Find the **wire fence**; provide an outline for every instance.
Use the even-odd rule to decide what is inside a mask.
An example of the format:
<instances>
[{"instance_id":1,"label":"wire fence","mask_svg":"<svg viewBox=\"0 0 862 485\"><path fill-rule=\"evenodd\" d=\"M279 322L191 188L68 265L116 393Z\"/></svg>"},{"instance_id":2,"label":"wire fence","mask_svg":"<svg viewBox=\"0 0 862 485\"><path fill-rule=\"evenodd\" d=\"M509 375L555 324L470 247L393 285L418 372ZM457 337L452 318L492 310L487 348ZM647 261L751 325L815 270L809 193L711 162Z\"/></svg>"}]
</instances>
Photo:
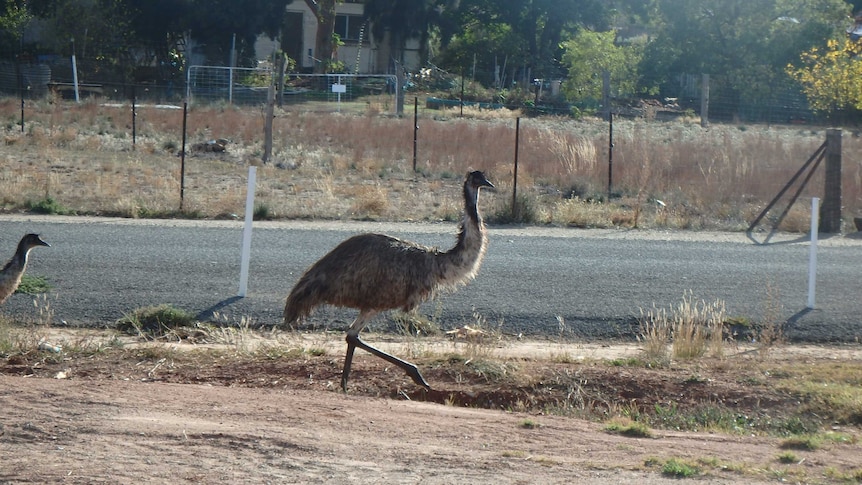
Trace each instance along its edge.
<instances>
[{"instance_id":1,"label":"wire fence","mask_svg":"<svg viewBox=\"0 0 862 485\"><path fill-rule=\"evenodd\" d=\"M291 159L292 143L327 146L344 143L355 165L367 158L411 162L421 170L458 173L454 163L486 164L488 160L512 161L515 125L504 128L506 112L497 123L482 124L480 135L447 132L436 122L454 116L447 109L470 107L493 112L506 108L519 110L524 118L544 114L564 119L611 110L617 117L645 121L655 128L664 121L682 119L689 123L708 109L708 121L726 124L744 134L745 124L760 123L798 125L807 135L792 143L786 142L773 151L809 153L819 125L831 120L812 111L798 85L791 82L769 83L770 90L738 89L723 75L710 76L708 98L702 73L678 73L671 75L660 97L644 97L617 87L633 83L611 82L608 97L569 101L564 78L533 79L526 68L450 72L431 66L397 76L390 74L368 75L287 73L282 77L265 61L257 67L184 65L152 61L133 66L99 60L82 48L73 65L71 56L22 56L18 53L0 52L0 101L9 112L2 113L8 127L52 126L51 146L61 150L80 145L101 143L99 152L135 150L135 142L153 132L168 133L145 149L160 152L169 146L172 157L181 151L183 137L189 136L187 152L220 150L220 137L235 139L236 161L258 160L263 131L257 125L272 82L278 87L274 102L286 112L347 112L389 118L392 113L403 115L402 126L360 136L357 126L335 126L333 119L292 133L295 122L280 113L275 119L276 161L288 167L302 163ZM748 181L727 188L730 193L767 199L782 188L784 168L754 153L761 146L752 140L751 147L709 157L697 149L709 149L700 129L690 136L676 133L670 147L638 147L645 135L641 126L628 126L617 131L614 182L638 187L642 178L659 189L720 179L714 166L721 156L744 168L756 166L758 189L743 187ZM542 121L528 121L521 137L521 161L528 174L552 180L557 170L603 183L608 143L604 135L585 135L571 132L574 128L532 129ZM64 118L56 110L35 123L30 122L37 109L50 110L78 97L84 108L99 112L104 120L121 120L124 126L99 128L105 134L128 128L128 133L110 136L73 136L74 130L64 130ZM858 162L847 166L847 205L858 211L862 204ZM229 119L236 110L257 117L221 129L211 113L219 112ZM672 169L656 165L639 169L648 157L681 159ZM193 109L188 132L183 125L181 111L185 102ZM381 140L398 141L397 147L380 150ZM559 186L561 193L577 194L580 188ZM364 122L362 129L384 130L374 122ZM410 120L416 98L418 121ZM217 111L229 104L237 109ZM579 124L574 130L594 129ZM822 187L820 179L811 186Z\"/></svg>"},{"instance_id":2,"label":"wire fence","mask_svg":"<svg viewBox=\"0 0 862 485\"><path fill-rule=\"evenodd\" d=\"M282 108L294 108L309 111L374 111L392 113L396 110L397 78L393 75L313 74L290 73L280 77L271 68L233 68L221 66L191 66L188 70L186 86L186 99L190 104L227 102L231 104L260 105L267 101L268 86L271 82L277 86L275 103Z\"/></svg>"},{"instance_id":3,"label":"wire fence","mask_svg":"<svg viewBox=\"0 0 862 485\"><path fill-rule=\"evenodd\" d=\"M709 122L808 124L836 120L812 111L799 85L789 80L768 83L768 90L738 89L723 75L711 75L707 105L701 103L704 96L703 76L699 73L677 73L670 76L660 97L648 97L621 91L616 87L635 83L611 82L609 98L584 98L574 102L566 100L565 79L529 79L528 72L510 73L505 78L496 73L453 73L430 66L404 75L400 87L398 78L391 74L363 75L336 74L322 75L291 73L278 80L277 101L280 106L309 111L368 110L392 114L402 105L397 98L400 92L407 100L419 95L429 108L443 108L465 104L488 109L503 108L520 109L527 115L548 114L566 116L612 111L621 116L662 120L684 116L701 116L703 107L707 107ZM76 59L74 71L71 57L45 56L30 58L0 55L0 92L30 100L53 96L68 99L94 97L112 101L137 99L141 102L162 103L218 103L254 105L266 103L267 87L276 73L265 63L256 68L220 66L183 66L161 63L131 67L116 66L85 56ZM490 79L490 87L484 87L473 80Z\"/></svg>"},{"instance_id":4,"label":"wire fence","mask_svg":"<svg viewBox=\"0 0 862 485\"><path fill-rule=\"evenodd\" d=\"M381 172L389 164L398 172L434 173L446 178L457 176L466 166L489 167L499 173L511 173L513 163L520 163L519 177L526 177L525 189L530 198L555 193L553 200L600 200L611 196L609 161L612 151L614 197L625 194L648 206L652 197L663 199L675 211L698 213L725 213L748 224L750 219L734 205L763 204L780 191L797 168L822 141L822 129L775 129L725 125L703 130L694 123L665 123L636 120L614 122L613 143L608 139L608 123L595 120L567 123L555 118L523 119L518 130L515 118L495 118L489 123L452 123L455 114L417 108L417 118L384 116L287 116L279 112L273 119L276 141L270 166L282 169L268 172L288 181L302 167L320 162L323 174L335 167L356 167L362 171ZM260 162L264 129L260 106L240 105L230 109L217 105L201 105L189 110L188 128L181 105L142 103L133 108L130 103L109 101L25 101L0 97L0 119L5 120L6 144L32 145L51 155L41 169L7 154L0 185L7 195L31 187L23 199L37 200L46 193L87 192L111 213L127 214L128 207L171 205L168 197L151 195L160 188L182 182L176 171L185 153L192 158L192 181L186 194L194 207L225 207L209 215L237 214L241 185L223 182L238 175L230 168ZM304 217L337 217L356 210L352 198L331 197L338 209L325 213L283 193L293 182L273 180L264 203L278 213ZM843 187L846 214L858 214L862 204L860 146L856 137L846 136ZM824 185L823 173L817 173L801 197L821 196ZM686 197L707 201L706 193L711 191L714 201L692 209ZM112 172L129 172L122 184L106 182ZM213 177L212 171L226 170L225 179L203 184L199 181ZM78 159L97 164L98 170L80 169ZM215 159L231 163L221 166L208 163ZM133 198L119 208L113 207L126 198ZM332 195L334 189L323 187L323 193Z\"/></svg>"}]
</instances>

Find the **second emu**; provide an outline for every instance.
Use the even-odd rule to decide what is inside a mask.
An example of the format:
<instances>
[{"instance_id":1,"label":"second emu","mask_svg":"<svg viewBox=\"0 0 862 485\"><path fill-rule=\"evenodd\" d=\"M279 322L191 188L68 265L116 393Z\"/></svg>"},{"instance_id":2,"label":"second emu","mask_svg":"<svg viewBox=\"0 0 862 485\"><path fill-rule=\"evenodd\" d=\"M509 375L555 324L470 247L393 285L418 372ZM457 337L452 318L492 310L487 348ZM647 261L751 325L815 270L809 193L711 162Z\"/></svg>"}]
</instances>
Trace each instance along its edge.
<instances>
[{"instance_id":1,"label":"second emu","mask_svg":"<svg viewBox=\"0 0 862 485\"><path fill-rule=\"evenodd\" d=\"M39 235L30 233L24 236L20 241L14 255L3 268L0 272L0 304L3 304L16 290L20 283L26 268L30 250L35 247L40 246L51 246L41 239Z\"/></svg>"},{"instance_id":2,"label":"second emu","mask_svg":"<svg viewBox=\"0 0 862 485\"><path fill-rule=\"evenodd\" d=\"M341 381L342 389L346 392L350 369L355 348L359 347L403 369L415 383L430 390L429 386L415 365L368 345L358 335L373 317L381 311L397 309L409 312L434 295L440 289L457 287L475 278L487 248L487 234L477 206L480 187L495 187L481 171L474 171L467 174L463 187L464 212L455 246L446 252L382 234L361 234L347 239L311 266L300 278L287 298L284 313L284 324L291 326L311 313L316 307L324 304L358 309L360 313L347 331L347 349Z\"/></svg>"}]
</instances>

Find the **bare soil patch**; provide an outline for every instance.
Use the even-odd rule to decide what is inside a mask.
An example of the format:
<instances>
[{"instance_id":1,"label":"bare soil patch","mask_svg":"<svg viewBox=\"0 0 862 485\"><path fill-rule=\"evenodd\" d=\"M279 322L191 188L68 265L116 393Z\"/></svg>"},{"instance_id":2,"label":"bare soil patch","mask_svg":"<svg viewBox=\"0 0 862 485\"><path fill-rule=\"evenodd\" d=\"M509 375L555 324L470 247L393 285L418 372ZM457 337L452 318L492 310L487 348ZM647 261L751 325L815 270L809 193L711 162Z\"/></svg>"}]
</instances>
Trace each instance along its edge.
<instances>
[{"instance_id":1,"label":"bare soil patch","mask_svg":"<svg viewBox=\"0 0 862 485\"><path fill-rule=\"evenodd\" d=\"M627 437L606 432L602 423L536 411L544 405L549 409L586 407L607 408L610 414L674 402L683 408L711 402L733 406L740 413L778 418L800 403L750 377L764 369L739 357L728 361L733 364L662 369L611 366L596 360L612 353L625 356L633 350L617 346L583 346L571 349L565 362L534 358L538 348L547 356L551 344L530 342L499 350L496 360L517 369L517 378L479 372L465 360L439 354L415 359L434 388L430 393L417 388L402 372L367 354L357 354L347 396L338 389L342 360L341 352L326 350L323 355L271 356L210 349L186 352L163 344L66 355L38 352L0 360L0 403L2 418L0 483L287 483L309 482L346 483L671 483L679 480L661 473L662 464L671 457L700 465L699 483L771 482L818 483L836 481L859 469L859 443L832 443L814 451L792 451L800 460L787 464L779 462L782 439L743 432L732 434L655 429L652 438ZM859 346L838 348L785 347L774 359L830 359L838 362L859 361ZM525 375L545 378L545 386L519 386ZM858 428L840 430L858 437Z\"/></svg>"}]
</instances>

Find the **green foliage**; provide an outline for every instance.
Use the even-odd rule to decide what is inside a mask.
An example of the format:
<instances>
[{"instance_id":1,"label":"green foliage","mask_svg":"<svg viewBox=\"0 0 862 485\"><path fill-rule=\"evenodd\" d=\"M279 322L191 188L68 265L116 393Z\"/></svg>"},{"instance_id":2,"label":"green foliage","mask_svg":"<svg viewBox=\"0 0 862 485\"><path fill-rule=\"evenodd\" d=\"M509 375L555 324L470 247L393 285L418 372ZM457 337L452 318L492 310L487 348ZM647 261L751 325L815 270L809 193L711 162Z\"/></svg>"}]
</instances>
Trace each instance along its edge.
<instances>
[{"instance_id":1,"label":"green foliage","mask_svg":"<svg viewBox=\"0 0 862 485\"><path fill-rule=\"evenodd\" d=\"M486 85L493 85L498 81L490 76L496 65L506 64L518 60L526 59L527 54L519 36L510 25L500 23L466 24L464 30L453 37L447 47L436 59L439 64L454 73L461 73L470 80L475 79ZM506 79L500 79L499 87L504 87L510 84ZM509 73L503 71L502 76L505 78ZM460 90L460 85L456 88Z\"/></svg>"},{"instance_id":2,"label":"green foliage","mask_svg":"<svg viewBox=\"0 0 862 485\"><path fill-rule=\"evenodd\" d=\"M561 53L560 44L568 33L583 25L589 25L602 31L611 25L611 14L616 11L610 2L540 2L521 0L509 0L493 2L482 0L462 0L456 4L442 1L436 9L440 12L436 33L445 52L434 63L452 72L462 72L488 85L507 88L513 82L526 80L527 70L530 77L550 79L563 77L558 63Z\"/></svg>"},{"instance_id":3,"label":"green foliage","mask_svg":"<svg viewBox=\"0 0 862 485\"><path fill-rule=\"evenodd\" d=\"M33 16L27 7L26 2L21 5L15 0L6 0L5 13L0 16L0 29L12 34L16 40L20 40L23 35L24 30L30 23L33 19Z\"/></svg>"},{"instance_id":4,"label":"green foliage","mask_svg":"<svg viewBox=\"0 0 862 485\"><path fill-rule=\"evenodd\" d=\"M505 203L500 206L498 210L486 217L487 222L504 224L517 223L535 223L539 216L533 199L526 195L522 194L518 194L513 201L510 197Z\"/></svg>"},{"instance_id":5,"label":"green foliage","mask_svg":"<svg viewBox=\"0 0 862 485\"><path fill-rule=\"evenodd\" d=\"M166 335L179 328L189 327L197 323L194 315L186 311L166 304L161 305L139 308L125 315L117 321L117 329L135 335L158 336Z\"/></svg>"},{"instance_id":6,"label":"green foliage","mask_svg":"<svg viewBox=\"0 0 862 485\"><path fill-rule=\"evenodd\" d=\"M647 425L641 422L630 420L626 418L616 418L606 425L604 429L607 432L630 437L647 438L652 437L652 432Z\"/></svg>"},{"instance_id":7,"label":"green foliage","mask_svg":"<svg viewBox=\"0 0 862 485\"><path fill-rule=\"evenodd\" d=\"M541 425L535 421L529 418L526 418L521 422L520 427L526 429L536 429L540 427L541 427Z\"/></svg>"},{"instance_id":8,"label":"green foliage","mask_svg":"<svg viewBox=\"0 0 862 485\"><path fill-rule=\"evenodd\" d=\"M687 463L681 460L671 458L666 462L662 468L662 474L676 478L690 478L696 476L701 473L699 467Z\"/></svg>"},{"instance_id":9,"label":"green foliage","mask_svg":"<svg viewBox=\"0 0 862 485\"><path fill-rule=\"evenodd\" d=\"M253 215L253 220L265 220L270 219L271 215L269 206L263 203L257 203L254 208Z\"/></svg>"},{"instance_id":10,"label":"green foliage","mask_svg":"<svg viewBox=\"0 0 862 485\"><path fill-rule=\"evenodd\" d=\"M824 47L815 47L801 54L802 65L797 67L789 63L786 69L789 75L801 83L811 106L816 110L828 112L843 109L862 109L862 84L858 83L862 75L862 65L858 57L862 51L862 44L845 39L839 40L830 39Z\"/></svg>"},{"instance_id":11,"label":"green foliage","mask_svg":"<svg viewBox=\"0 0 862 485\"><path fill-rule=\"evenodd\" d=\"M793 437L785 440L781 443L780 447L784 449L792 449L806 451L814 451L820 449L823 444L823 437L816 435L804 435L802 436Z\"/></svg>"},{"instance_id":12,"label":"green foliage","mask_svg":"<svg viewBox=\"0 0 862 485\"><path fill-rule=\"evenodd\" d=\"M787 451L779 454L777 458L778 461L783 464L789 464L798 463L799 459L797 455L789 451Z\"/></svg>"},{"instance_id":13,"label":"green foliage","mask_svg":"<svg viewBox=\"0 0 862 485\"><path fill-rule=\"evenodd\" d=\"M46 293L51 289L51 285L47 281L45 277L41 276L33 276L28 274L24 274L18 287L15 292L24 294L33 295L44 293Z\"/></svg>"},{"instance_id":14,"label":"green foliage","mask_svg":"<svg viewBox=\"0 0 862 485\"><path fill-rule=\"evenodd\" d=\"M716 2L708 0L658 0L652 20L657 26L653 38L646 47L641 64L642 86L659 86L665 95L678 96L680 86L674 75L682 73L696 74L709 73L716 87L721 86L726 96L734 96L741 103L771 97L776 82L788 80L784 71L786 64L797 61L799 53L823 42L842 28L849 13L849 5L841 0L825 0L821 2L793 2L785 0L766 0L755 2L740 0Z\"/></svg>"},{"instance_id":15,"label":"green foliage","mask_svg":"<svg viewBox=\"0 0 862 485\"><path fill-rule=\"evenodd\" d=\"M600 32L581 30L573 37L562 44L565 50L562 61L568 69L568 78L563 84L563 91L569 101L577 102L602 98L602 71L609 71L611 85L615 92L626 94L636 93L637 70L642 54L642 46L637 44L627 45L616 45L615 40L616 35L614 31Z\"/></svg>"},{"instance_id":16,"label":"green foliage","mask_svg":"<svg viewBox=\"0 0 862 485\"><path fill-rule=\"evenodd\" d=\"M27 201L25 204L26 209L33 213L39 214L58 215L68 214L70 211L64 207L51 196L46 196L45 198L37 201Z\"/></svg>"}]
</instances>

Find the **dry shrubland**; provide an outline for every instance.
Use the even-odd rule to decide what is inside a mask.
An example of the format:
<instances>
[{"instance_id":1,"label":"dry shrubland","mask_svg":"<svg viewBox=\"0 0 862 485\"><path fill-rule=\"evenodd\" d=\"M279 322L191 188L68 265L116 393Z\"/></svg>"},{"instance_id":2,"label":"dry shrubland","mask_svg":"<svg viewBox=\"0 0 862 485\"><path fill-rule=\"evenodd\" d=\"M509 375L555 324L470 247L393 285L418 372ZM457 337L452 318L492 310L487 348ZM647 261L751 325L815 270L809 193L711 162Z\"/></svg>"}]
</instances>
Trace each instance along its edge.
<instances>
[{"instance_id":1,"label":"dry shrubland","mask_svg":"<svg viewBox=\"0 0 862 485\"><path fill-rule=\"evenodd\" d=\"M618 119L614 125L612 197L608 198L608 125L600 120L574 120L551 117L520 119L517 197L512 198L515 152L515 113L466 112L421 110L414 173L412 115L400 118L375 112L343 114L276 110L273 160L263 166L263 114L261 108L221 106L193 107L188 114L183 200L180 207L182 110L138 106L133 144L132 119L129 107L107 106L92 100L78 104L54 100L26 102L24 130L20 128L20 101L8 98L0 102L4 140L0 186L0 211L28 210L135 217L234 217L243 213L247 165L258 165L257 217L398 220L452 220L460 211L460 179L468 169L485 169L498 186L498 194L483 201L486 217L492 222L518 222L583 227L641 227L683 229L744 230L825 139L823 127L723 125L714 123L707 130L690 121L666 122ZM843 193L845 227L852 227L852 216L862 214L862 145L856 132L844 132ZM784 219L781 230L805 232L809 226L807 198L823 195L822 168ZM229 139L226 153L190 152L191 145L219 138Z\"/></svg>"}]
</instances>

